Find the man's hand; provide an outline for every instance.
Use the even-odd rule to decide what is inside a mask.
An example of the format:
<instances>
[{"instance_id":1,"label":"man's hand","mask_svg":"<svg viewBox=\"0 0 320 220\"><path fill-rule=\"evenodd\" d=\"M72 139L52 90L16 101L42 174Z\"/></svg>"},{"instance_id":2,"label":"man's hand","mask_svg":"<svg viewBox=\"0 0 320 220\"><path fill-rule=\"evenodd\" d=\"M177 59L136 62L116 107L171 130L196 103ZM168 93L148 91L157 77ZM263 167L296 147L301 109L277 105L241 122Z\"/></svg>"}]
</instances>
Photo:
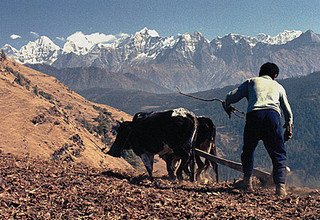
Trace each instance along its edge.
<instances>
[{"instance_id":1,"label":"man's hand","mask_svg":"<svg viewBox=\"0 0 320 220\"><path fill-rule=\"evenodd\" d=\"M228 114L229 118L231 118L231 114L235 111L235 108L230 105L228 107L225 102L222 102L222 105L226 113Z\"/></svg>"},{"instance_id":2,"label":"man's hand","mask_svg":"<svg viewBox=\"0 0 320 220\"><path fill-rule=\"evenodd\" d=\"M294 126L290 125L286 125L288 126L285 126L284 139L285 142L292 138L293 134L292 127Z\"/></svg>"}]
</instances>

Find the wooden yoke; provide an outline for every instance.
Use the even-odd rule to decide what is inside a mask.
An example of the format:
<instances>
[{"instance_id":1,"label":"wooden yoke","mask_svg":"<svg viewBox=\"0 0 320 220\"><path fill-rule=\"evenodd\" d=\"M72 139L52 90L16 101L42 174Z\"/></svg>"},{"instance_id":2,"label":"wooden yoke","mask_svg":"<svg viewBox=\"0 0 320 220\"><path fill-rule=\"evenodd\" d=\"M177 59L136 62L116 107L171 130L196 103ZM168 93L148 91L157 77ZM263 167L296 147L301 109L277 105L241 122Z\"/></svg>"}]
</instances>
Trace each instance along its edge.
<instances>
[{"instance_id":1,"label":"wooden yoke","mask_svg":"<svg viewBox=\"0 0 320 220\"><path fill-rule=\"evenodd\" d=\"M223 165L235 170L242 172L242 167L241 163L236 162L218 157L198 149L195 149L195 153L200 156L204 157L207 159L212 161ZM270 173L254 168L253 173L253 175L260 179L263 183L265 183L269 182L271 178L272 178Z\"/></svg>"}]
</instances>

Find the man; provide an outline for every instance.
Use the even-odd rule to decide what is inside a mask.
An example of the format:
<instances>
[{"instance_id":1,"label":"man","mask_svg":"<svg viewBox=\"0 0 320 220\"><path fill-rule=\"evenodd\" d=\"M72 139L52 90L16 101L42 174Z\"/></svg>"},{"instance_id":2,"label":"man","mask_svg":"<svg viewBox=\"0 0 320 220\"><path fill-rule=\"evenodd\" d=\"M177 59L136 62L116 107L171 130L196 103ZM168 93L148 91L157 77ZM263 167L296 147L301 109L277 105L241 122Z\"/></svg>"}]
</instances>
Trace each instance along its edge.
<instances>
[{"instance_id":1,"label":"man","mask_svg":"<svg viewBox=\"0 0 320 220\"><path fill-rule=\"evenodd\" d=\"M273 168L273 179L276 186L276 194L282 196L286 196L285 180L286 182L286 151L284 143L292 137L293 115L289 104L287 98L285 90L279 83L275 81L279 73L279 69L276 64L268 62L262 65L260 69L259 76L247 80L236 89L228 93L223 106L229 117L234 110L230 104L235 103L246 97L248 101L248 105L246 119L246 124L244 129L243 146L241 158L244 176L242 181L240 181L241 188L249 191L253 191L252 184L252 177L254 157L254 152L259 140L262 140L267 151L272 160ZM282 136L282 130L280 116L282 108L285 119L285 132Z\"/></svg>"}]
</instances>

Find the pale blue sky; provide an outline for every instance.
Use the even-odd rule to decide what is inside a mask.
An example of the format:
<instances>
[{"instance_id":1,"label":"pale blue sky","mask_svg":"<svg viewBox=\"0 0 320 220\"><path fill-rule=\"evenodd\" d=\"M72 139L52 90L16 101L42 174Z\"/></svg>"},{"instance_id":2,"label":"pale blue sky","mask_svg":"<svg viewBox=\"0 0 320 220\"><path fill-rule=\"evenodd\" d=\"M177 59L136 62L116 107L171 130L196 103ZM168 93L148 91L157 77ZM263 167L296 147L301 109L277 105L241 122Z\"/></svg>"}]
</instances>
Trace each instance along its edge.
<instances>
[{"instance_id":1,"label":"pale blue sky","mask_svg":"<svg viewBox=\"0 0 320 220\"><path fill-rule=\"evenodd\" d=\"M305 31L310 29L320 34L320 0L309 0L305 1L297 0L199 0L187 0L104 0L0 0L0 47L8 43L18 48L29 41L35 39L35 35L29 32L35 32L49 37L57 43L62 44L56 37L67 37L78 30L87 34L98 32L109 34L127 33L131 34L145 27L156 30L162 36L176 35L180 33L199 31L211 40L217 36L222 36L229 33L236 33L253 36L259 33L265 33L273 36L285 30L300 30ZM9 39L13 33L22 37L15 40Z\"/></svg>"}]
</instances>

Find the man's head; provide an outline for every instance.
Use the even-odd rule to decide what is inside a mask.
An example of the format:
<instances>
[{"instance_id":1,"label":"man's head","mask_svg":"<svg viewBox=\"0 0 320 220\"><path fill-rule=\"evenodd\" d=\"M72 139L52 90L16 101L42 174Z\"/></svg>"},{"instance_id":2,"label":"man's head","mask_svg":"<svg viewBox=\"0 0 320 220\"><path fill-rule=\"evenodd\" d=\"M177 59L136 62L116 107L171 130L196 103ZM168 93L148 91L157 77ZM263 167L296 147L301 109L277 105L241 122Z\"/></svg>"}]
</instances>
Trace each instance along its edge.
<instances>
[{"instance_id":1,"label":"man's head","mask_svg":"<svg viewBox=\"0 0 320 220\"><path fill-rule=\"evenodd\" d=\"M260 69L259 74L259 76L267 75L271 77L273 79L274 79L278 76L279 72L279 69L277 65L273 63L268 62L264 64L263 64Z\"/></svg>"}]
</instances>

